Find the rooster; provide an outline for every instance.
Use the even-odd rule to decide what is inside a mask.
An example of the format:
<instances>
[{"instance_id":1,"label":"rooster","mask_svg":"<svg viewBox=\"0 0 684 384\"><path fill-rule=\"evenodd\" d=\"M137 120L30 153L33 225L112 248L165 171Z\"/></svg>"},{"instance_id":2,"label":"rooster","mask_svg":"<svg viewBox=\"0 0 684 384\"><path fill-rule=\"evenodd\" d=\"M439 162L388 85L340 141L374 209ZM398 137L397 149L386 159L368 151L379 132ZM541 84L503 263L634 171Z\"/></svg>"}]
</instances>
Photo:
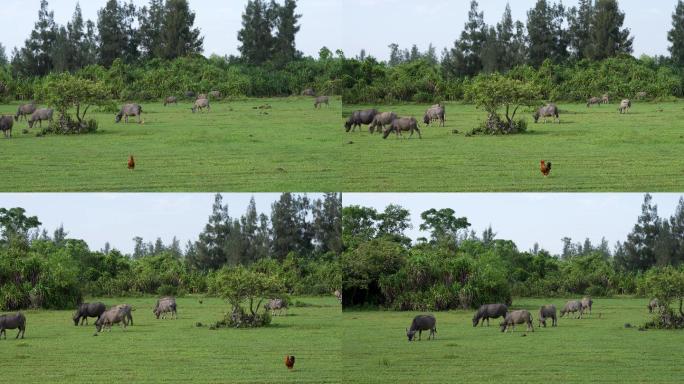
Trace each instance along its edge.
<instances>
[{"instance_id":1,"label":"rooster","mask_svg":"<svg viewBox=\"0 0 684 384\"><path fill-rule=\"evenodd\" d=\"M550 162L546 162L543 160L541 160L540 166L540 170L542 174L546 177L550 174L552 166L552 163Z\"/></svg>"},{"instance_id":2,"label":"rooster","mask_svg":"<svg viewBox=\"0 0 684 384\"><path fill-rule=\"evenodd\" d=\"M130 158L129 159L127 165L129 170L134 170L135 166L135 160L133 156L132 155L128 157Z\"/></svg>"},{"instance_id":3,"label":"rooster","mask_svg":"<svg viewBox=\"0 0 684 384\"><path fill-rule=\"evenodd\" d=\"M284 360L286 367L290 370L292 370L294 366L295 362L295 356L286 355Z\"/></svg>"}]
</instances>

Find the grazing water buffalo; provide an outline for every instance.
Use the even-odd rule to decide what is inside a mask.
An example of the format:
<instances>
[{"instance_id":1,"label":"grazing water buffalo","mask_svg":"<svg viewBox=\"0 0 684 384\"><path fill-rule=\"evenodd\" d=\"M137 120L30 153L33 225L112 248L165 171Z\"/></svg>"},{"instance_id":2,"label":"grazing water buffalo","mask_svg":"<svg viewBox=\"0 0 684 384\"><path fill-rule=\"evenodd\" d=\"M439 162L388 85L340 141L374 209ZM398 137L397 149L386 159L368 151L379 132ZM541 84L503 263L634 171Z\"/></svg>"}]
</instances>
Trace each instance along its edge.
<instances>
[{"instance_id":1,"label":"grazing water buffalo","mask_svg":"<svg viewBox=\"0 0 684 384\"><path fill-rule=\"evenodd\" d=\"M191 91L186 91L184 95L185 95L186 98L191 99L195 97L195 92Z\"/></svg>"},{"instance_id":2,"label":"grazing water buffalo","mask_svg":"<svg viewBox=\"0 0 684 384\"><path fill-rule=\"evenodd\" d=\"M577 300L573 300L567 302L564 307L560 312L561 313L560 317L562 317L566 314L568 314L568 318L570 313L574 313L579 312L578 318L581 319L583 314L583 309L581 301Z\"/></svg>"},{"instance_id":3,"label":"grazing water buffalo","mask_svg":"<svg viewBox=\"0 0 684 384\"><path fill-rule=\"evenodd\" d=\"M438 104L428 109L424 115L424 119L423 120L426 125L429 125L433 121L440 120L440 126L445 126L445 107Z\"/></svg>"},{"instance_id":4,"label":"grazing water buffalo","mask_svg":"<svg viewBox=\"0 0 684 384\"><path fill-rule=\"evenodd\" d=\"M587 297L583 297L581 300L582 308L583 312L589 311L589 314L591 314L592 307L593 303L593 301L590 296L589 298L587 295Z\"/></svg>"},{"instance_id":5,"label":"grazing water buffalo","mask_svg":"<svg viewBox=\"0 0 684 384\"><path fill-rule=\"evenodd\" d=\"M657 298L653 298L649 303L647 307L648 307L649 313L652 313L654 309L658 309L659 307L659 302Z\"/></svg>"},{"instance_id":6,"label":"grazing water buffalo","mask_svg":"<svg viewBox=\"0 0 684 384\"><path fill-rule=\"evenodd\" d=\"M176 303L175 298L171 297L163 297L158 300L153 311L153 312L157 319L161 318L165 319L167 313L171 313L173 318L177 319L177 307Z\"/></svg>"},{"instance_id":7,"label":"grazing water buffalo","mask_svg":"<svg viewBox=\"0 0 684 384\"><path fill-rule=\"evenodd\" d=\"M105 305L101 302L97 302L95 303L83 303L79 305L73 316L74 325L78 326L80 321L82 326L85 321L86 326L88 323L88 317L99 317L104 313L106 309Z\"/></svg>"},{"instance_id":8,"label":"grazing water buffalo","mask_svg":"<svg viewBox=\"0 0 684 384\"><path fill-rule=\"evenodd\" d=\"M608 104L610 103L610 99L608 94L604 94L602 97L602 101L601 99L602 104Z\"/></svg>"},{"instance_id":9,"label":"grazing water buffalo","mask_svg":"<svg viewBox=\"0 0 684 384\"><path fill-rule=\"evenodd\" d=\"M125 313L122 309L117 306L104 312L97 320L95 324L96 330L95 336L98 332L102 332L108 328L110 332L113 324L121 324L121 328L125 331L127 325Z\"/></svg>"},{"instance_id":10,"label":"grazing water buffalo","mask_svg":"<svg viewBox=\"0 0 684 384\"><path fill-rule=\"evenodd\" d=\"M593 105L601 105L601 99L597 97L593 97L589 99L587 103L587 107L589 107Z\"/></svg>"},{"instance_id":11,"label":"grazing water buffalo","mask_svg":"<svg viewBox=\"0 0 684 384\"><path fill-rule=\"evenodd\" d=\"M618 109L620 114L625 114L631 108L632 104L631 105L631 100L627 99L623 99L625 100L622 100L619 108Z\"/></svg>"},{"instance_id":12,"label":"grazing water buffalo","mask_svg":"<svg viewBox=\"0 0 684 384\"><path fill-rule=\"evenodd\" d=\"M546 327L546 319L552 319L552 326L555 327L557 326L557 310L554 304L545 305L540 308L539 317L539 326Z\"/></svg>"},{"instance_id":13,"label":"grazing water buffalo","mask_svg":"<svg viewBox=\"0 0 684 384\"><path fill-rule=\"evenodd\" d=\"M413 341L416 331L419 335L419 339L421 341L422 331L430 331L428 338L429 341L431 336L434 341L436 330L436 318L431 314L426 315L419 315L414 318L411 324L410 328L406 329L406 333L409 342Z\"/></svg>"},{"instance_id":14,"label":"grazing water buffalo","mask_svg":"<svg viewBox=\"0 0 684 384\"><path fill-rule=\"evenodd\" d=\"M14 121L13 120L11 116L0 116L0 131L2 131L5 138L11 138L11 133Z\"/></svg>"},{"instance_id":15,"label":"grazing water buffalo","mask_svg":"<svg viewBox=\"0 0 684 384\"><path fill-rule=\"evenodd\" d=\"M648 96L648 93L646 92L638 92L636 95L636 99L638 100L642 100Z\"/></svg>"},{"instance_id":16,"label":"grazing water buffalo","mask_svg":"<svg viewBox=\"0 0 684 384\"><path fill-rule=\"evenodd\" d=\"M316 95L316 93L313 89L309 88L305 89L304 89L301 94L303 96L308 96L312 97Z\"/></svg>"},{"instance_id":17,"label":"grazing water buffalo","mask_svg":"<svg viewBox=\"0 0 684 384\"><path fill-rule=\"evenodd\" d=\"M126 322L126 325L133 325L132 310L132 306L131 306L127 304L120 304L112 308L120 309L119 310L123 315L124 319L122 320Z\"/></svg>"},{"instance_id":18,"label":"grazing water buffalo","mask_svg":"<svg viewBox=\"0 0 684 384\"><path fill-rule=\"evenodd\" d=\"M335 290L334 293L335 296L340 303L342 302L342 292L338 290Z\"/></svg>"},{"instance_id":19,"label":"grazing water buffalo","mask_svg":"<svg viewBox=\"0 0 684 384\"><path fill-rule=\"evenodd\" d=\"M209 102L209 100L205 98L201 98L196 100L193 107L191 109L194 114L198 110L201 112L205 107L209 113L211 110Z\"/></svg>"},{"instance_id":20,"label":"grazing water buffalo","mask_svg":"<svg viewBox=\"0 0 684 384\"><path fill-rule=\"evenodd\" d=\"M209 96L215 99L220 99L222 97L222 93L219 91L211 91L210 93L209 91Z\"/></svg>"},{"instance_id":21,"label":"grazing water buffalo","mask_svg":"<svg viewBox=\"0 0 684 384\"><path fill-rule=\"evenodd\" d=\"M32 114L28 121L29 128L33 128L35 122L39 122L40 127L42 128L42 121L47 121L52 122L53 118L53 109L47 109L39 109L32 113Z\"/></svg>"},{"instance_id":22,"label":"grazing water buffalo","mask_svg":"<svg viewBox=\"0 0 684 384\"><path fill-rule=\"evenodd\" d=\"M319 108L320 107L322 108L323 103L324 104L327 106L329 106L329 97L327 96L318 96L320 97L316 97L314 105L315 108Z\"/></svg>"},{"instance_id":23,"label":"grazing water buffalo","mask_svg":"<svg viewBox=\"0 0 684 384\"><path fill-rule=\"evenodd\" d=\"M207 94L202 93L198 95L197 98L198 99L208 99L208 98Z\"/></svg>"},{"instance_id":24,"label":"grazing water buffalo","mask_svg":"<svg viewBox=\"0 0 684 384\"><path fill-rule=\"evenodd\" d=\"M484 321L487 320L487 324L489 327L489 319L492 318L505 317L508 311L508 307L504 304L486 304L482 305L473 317L472 321L473 323L473 327L477 326L480 320L482 320L482 325L484 325Z\"/></svg>"},{"instance_id":25,"label":"grazing water buffalo","mask_svg":"<svg viewBox=\"0 0 684 384\"><path fill-rule=\"evenodd\" d=\"M0 315L0 339L3 333L7 340L6 329L17 329L19 330L15 339L19 338L20 333L23 340L25 332L26 326L26 317L20 312L11 315L7 314Z\"/></svg>"},{"instance_id":26,"label":"grazing water buffalo","mask_svg":"<svg viewBox=\"0 0 684 384\"><path fill-rule=\"evenodd\" d=\"M553 117L554 122L557 120L560 125L559 108L554 104L552 103L538 109L533 115L535 123L538 123L539 118L541 117L544 119L544 123L546 123L548 117Z\"/></svg>"},{"instance_id":27,"label":"grazing water buffalo","mask_svg":"<svg viewBox=\"0 0 684 384\"><path fill-rule=\"evenodd\" d=\"M397 137L402 136L402 131L411 133L409 137L413 136L414 132L418 133L420 139L423 139L416 119L412 117L407 118L400 118L394 119L388 128L384 130L383 139L386 139L392 132L396 133Z\"/></svg>"},{"instance_id":28,"label":"grazing water buffalo","mask_svg":"<svg viewBox=\"0 0 684 384\"><path fill-rule=\"evenodd\" d=\"M371 109L367 110L359 110L352 113L352 114L345 123L345 128L346 132L354 131L357 127L360 129L362 125L367 125L371 124L374 118L379 112L375 109Z\"/></svg>"},{"instance_id":29,"label":"grazing water buffalo","mask_svg":"<svg viewBox=\"0 0 684 384\"><path fill-rule=\"evenodd\" d=\"M287 310L288 308L288 304L287 300L281 299L270 299L265 305L264 303L264 308L271 311L272 316L276 316L276 311L278 311L278 315L281 315L283 309Z\"/></svg>"},{"instance_id":30,"label":"grazing water buffalo","mask_svg":"<svg viewBox=\"0 0 684 384\"><path fill-rule=\"evenodd\" d=\"M370 134L373 134L377 128L378 134L385 130L385 126L391 124L393 120L397 119L399 117L393 112L382 112L384 113L379 113L375 115L372 122L369 127Z\"/></svg>"},{"instance_id":31,"label":"grazing water buffalo","mask_svg":"<svg viewBox=\"0 0 684 384\"><path fill-rule=\"evenodd\" d=\"M527 324L527 331L531 331L534 332L532 321L532 317L529 311L525 310L517 310L508 313L505 317L504 321L500 323L501 332L504 332L510 329L510 330L514 331L516 324Z\"/></svg>"},{"instance_id":32,"label":"grazing water buffalo","mask_svg":"<svg viewBox=\"0 0 684 384\"><path fill-rule=\"evenodd\" d=\"M32 101L31 103L25 104L20 105L14 118L16 122L17 121L22 117L26 120L26 116L30 116L31 115L35 112L37 108L35 104Z\"/></svg>"},{"instance_id":33,"label":"grazing water buffalo","mask_svg":"<svg viewBox=\"0 0 684 384\"><path fill-rule=\"evenodd\" d=\"M169 96L171 97L167 97L164 102L164 106L167 106L169 104L176 104L177 106L177 98L174 96Z\"/></svg>"},{"instance_id":34,"label":"grazing water buffalo","mask_svg":"<svg viewBox=\"0 0 684 384\"><path fill-rule=\"evenodd\" d=\"M141 122L141 115L143 111L141 106L138 104L125 104L120 111L116 116L115 123L119 123L123 116L127 125L129 116L137 116L139 125Z\"/></svg>"}]
</instances>

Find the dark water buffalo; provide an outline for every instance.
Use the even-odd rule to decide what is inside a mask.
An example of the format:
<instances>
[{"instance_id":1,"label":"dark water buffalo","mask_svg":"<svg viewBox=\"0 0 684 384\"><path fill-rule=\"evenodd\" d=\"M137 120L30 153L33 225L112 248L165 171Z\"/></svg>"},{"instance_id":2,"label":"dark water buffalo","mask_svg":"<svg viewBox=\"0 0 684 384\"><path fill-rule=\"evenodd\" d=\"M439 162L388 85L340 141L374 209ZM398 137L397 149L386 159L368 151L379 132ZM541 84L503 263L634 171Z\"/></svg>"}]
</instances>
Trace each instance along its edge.
<instances>
[{"instance_id":1,"label":"dark water buffalo","mask_svg":"<svg viewBox=\"0 0 684 384\"><path fill-rule=\"evenodd\" d=\"M482 325L484 325L484 321L487 320L487 324L489 327L489 319L492 318L505 317L508 311L508 307L504 304L486 304L481 306L473 317L472 321L475 328L482 319Z\"/></svg>"},{"instance_id":2,"label":"dark water buffalo","mask_svg":"<svg viewBox=\"0 0 684 384\"><path fill-rule=\"evenodd\" d=\"M30 116L31 115L35 112L37 108L35 104L32 101L31 103L25 104L20 105L14 118L15 121L20 121L18 120L22 117L26 120L26 116Z\"/></svg>"},{"instance_id":3,"label":"dark water buffalo","mask_svg":"<svg viewBox=\"0 0 684 384\"><path fill-rule=\"evenodd\" d=\"M85 321L86 326L88 323L88 317L98 317L105 312L106 308L105 304L101 302L97 302L95 303L83 303L79 305L73 316L74 326L79 326L79 320L82 326Z\"/></svg>"},{"instance_id":4,"label":"dark water buffalo","mask_svg":"<svg viewBox=\"0 0 684 384\"><path fill-rule=\"evenodd\" d=\"M502 333L508 330L514 331L516 324L527 324L527 331L531 331L534 332L532 321L532 317L529 311L525 310L516 310L508 313L505 317L504 321L500 325Z\"/></svg>"},{"instance_id":5,"label":"dark water buffalo","mask_svg":"<svg viewBox=\"0 0 684 384\"><path fill-rule=\"evenodd\" d=\"M433 106L427 110L424 116L423 122L428 125L433 121L440 120L440 126L445 126L445 107L440 104Z\"/></svg>"},{"instance_id":6,"label":"dark water buffalo","mask_svg":"<svg viewBox=\"0 0 684 384\"><path fill-rule=\"evenodd\" d=\"M430 331L428 338L429 341L431 336L434 341L436 330L436 318L431 314L426 315L419 315L414 318L411 324L410 328L406 329L406 333L409 342L413 340L417 331L419 335L419 339L421 341L422 331Z\"/></svg>"},{"instance_id":7,"label":"dark water buffalo","mask_svg":"<svg viewBox=\"0 0 684 384\"><path fill-rule=\"evenodd\" d=\"M108 328L110 332L113 324L121 324L121 326L124 331L127 326L126 317L124 312L118 306L110 309L106 311L99 317L95 323L96 331L95 336L98 332L102 332Z\"/></svg>"},{"instance_id":8,"label":"dark water buffalo","mask_svg":"<svg viewBox=\"0 0 684 384\"><path fill-rule=\"evenodd\" d=\"M0 116L0 131L2 131L5 138L11 138L11 133L14 121L13 120L11 116Z\"/></svg>"},{"instance_id":9,"label":"dark water buffalo","mask_svg":"<svg viewBox=\"0 0 684 384\"><path fill-rule=\"evenodd\" d=\"M127 125L129 116L137 116L139 125L141 122L141 115L143 111L141 106L138 104L125 104L120 111L116 116L115 123L119 123L123 117Z\"/></svg>"},{"instance_id":10,"label":"dark water buffalo","mask_svg":"<svg viewBox=\"0 0 684 384\"><path fill-rule=\"evenodd\" d=\"M619 113L621 114L625 114L630 109L632 105L631 100L627 99L623 99L625 100L622 100L619 108L618 109Z\"/></svg>"},{"instance_id":11,"label":"dark water buffalo","mask_svg":"<svg viewBox=\"0 0 684 384\"><path fill-rule=\"evenodd\" d=\"M20 333L23 340L25 332L26 326L26 318L20 311L15 314L6 314L0 315L0 339L3 333L7 340L6 329L17 329L19 330L15 339L19 338Z\"/></svg>"},{"instance_id":12,"label":"dark water buffalo","mask_svg":"<svg viewBox=\"0 0 684 384\"><path fill-rule=\"evenodd\" d=\"M315 108L323 107L321 106L324 104L327 106L329 106L329 97L327 96L318 96L320 97L316 97L314 105Z\"/></svg>"},{"instance_id":13,"label":"dark water buffalo","mask_svg":"<svg viewBox=\"0 0 684 384\"><path fill-rule=\"evenodd\" d=\"M165 319L167 313L171 313L173 318L177 319L177 305L174 297L164 297L157 300L157 301L153 312L157 319L161 318Z\"/></svg>"},{"instance_id":14,"label":"dark water buffalo","mask_svg":"<svg viewBox=\"0 0 684 384\"><path fill-rule=\"evenodd\" d=\"M164 102L164 106L167 106L169 104L177 104L177 98L174 96L169 96L171 97L167 97Z\"/></svg>"},{"instance_id":15,"label":"dark water buffalo","mask_svg":"<svg viewBox=\"0 0 684 384\"><path fill-rule=\"evenodd\" d=\"M312 97L316 95L316 93L313 89L309 88L305 89L301 92L302 97L303 96L308 96Z\"/></svg>"},{"instance_id":16,"label":"dark water buffalo","mask_svg":"<svg viewBox=\"0 0 684 384\"><path fill-rule=\"evenodd\" d=\"M53 109L42 108L44 109L38 109L32 113L28 121L29 128L33 128L35 122L39 122L40 127L42 128L42 121L46 121L53 122Z\"/></svg>"},{"instance_id":17,"label":"dark water buffalo","mask_svg":"<svg viewBox=\"0 0 684 384\"><path fill-rule=\"evenodd\" d=\"M194 93L196 92L190 91L186 91L185 94L184 94L186 98L190 99L194 98L196 94Z\"/></svg>"},{"instance_id":18,"label":"dark water buffalo","mask_svg":"<svg viewBox=\"0 0 684 384\"><path fill-rule=\"evenodd\" d=\"M593 105L601 105L601 99L597 97L593 97L589 99L587 103L587 107L589 107Z\"/></svg>"},{"instance_id":19,"label":"dark water buffalo","mask_svg":"<svg viewBox=\"0 0 684 384\"><path fill-rule=\"evenodd\" d=\"M554 122L557 120L560 125L559 111L558 107L554 104L547 104L547 105L538 109L533 115L535 123L537 123L540 117L544 119L544 123L546 123L548 117L553 117Z\"/></svg>"},{"instance_id":20,"label":"dark water buffalo","mask_svg":"<svg viewBox=\"0 0 684 384\"><path fill-rule=\"evenodd\" d=\"M359 110L352 113L345 123L345 128L346 132L354 131L357 127L360 129L362 125L370 125L374 119L375 115L379 113L377 109L370 109L368 110Z\"/></svg>"},{"instance_id":21,"label":"dark water buffalo","mask_svg":"<svg viewBox=\"0 0 684 384\"><path fill-rule=\"evenodd\" d=\"M386 125L390 125L392 121L399 117L393 112L384 112L376 114L372 122L369 127L370 134L372 134L377 130L379 134L384 130Z\"/></svg>"},{"instance_id":22,"label":"dark water buffalo","mask_svg":"<svg viewBox=\"0 0 684 384\"><path fill-rule=\"evenodd\" d=\"M560 317L562 317L567 314L568 314L568 318L570 313L579 313L578 318L581 319L583 314L583 309L581 301L577 300L573 300L567 302L564 307L560 312L561 313Z\"/></svg>"},{"instance_id":23,"label":"dark water buffalo","mask_svg":"<svg viewBox=\"0 0 684 384\"><path fill-rule=\"evenodd\" d=\"M266 310L270 310L272 315L274 316L276 315L276 311L278 311L278 315L281 315L283 309L287 310L288 308L288 303L286 300L280 299L270 299L265 305L264 303L264 307Z\"/></svg>"},{"instance_id":24,"label":"dark water buffalo","mask_svg":"<svg viewBox=\"0 0 684 384\"><path fill-rule=\"evenodd\" d=\"M546 327L546 319L552 319L552 326L555 327L557 326L557 310L554 304L545 305L540 308L539 315L539 326Z\"/></svg>"},{"instance_id":25,"label":"dark water buffalo","mask_svg":"<svg viewBox=\"0 0 684 384\"><path fill-rule=\"evenodd\" d=\"M648 307L649 313L650 313L654 312L652 311L659 308L659 302L657 298L653 298L649 303L647 307Z\"/></svg>"},{"instance_id":26,"label":"dark water buffalo","mask_svg":"<svg viewBox=\"0 0 684 384\"><path fill-rule=\"evenodd\" d=\"M411 133L409 137L413 136L414 132L417 132L420 139L423 139L416 119L412 117L408 118L398 118L392 121L392 122L388 128L384 130L383 139L386 139L392 132L396 133L397 137L402 136L403 138L402 132L409 132Z\"/></svg>"},{"instance_id":27,"label":"dark water buffalo","mask_svg":"<svg viewBox=\"0 0 684 384\"><path fill-rule=\"evenodd\" d=\"M209 102L209 100L205 98L201 98L196 100L193 107L191 109L193 113L197 112L199 109L200 113L205 107L209 113L211 110Z\"/></svg>"},{"instance_id":28,"label":"dark water buffalo","mask_svg":"<svg viewBox=\"0 0 684 384\"><path fill-rule=\"evenodd\" d=\"M221 99L222 97L222 93L219 91L211 91L210 93L209 91L209 96L215 99Z\"/></svg>"},{"instance_id":29,"label":"dark water buffalo","mask_svg":"<svg viewBox=\"0 0 684 384\"><path fill-rule=\"evenodd\" d=\"M589 314L591 314L592 307L593 303L593 301L590 296L589 298L587 295L587 297L583 297L581 300L582 308L583 312L589 311Z\"/></svg>"},{"instance_id":30,"label":"dark water buffalo","mask_svg":"<svg viewBox=\"0 0 684 384\"><path fill-rule=\"evenodd\" d=\"M125 304L120 304L112 308L118 309L122 314L124 319L122 320L126 322L126 325L133 325L132 310L133 310L131 305Z\"/></svg>"}]
</instances>

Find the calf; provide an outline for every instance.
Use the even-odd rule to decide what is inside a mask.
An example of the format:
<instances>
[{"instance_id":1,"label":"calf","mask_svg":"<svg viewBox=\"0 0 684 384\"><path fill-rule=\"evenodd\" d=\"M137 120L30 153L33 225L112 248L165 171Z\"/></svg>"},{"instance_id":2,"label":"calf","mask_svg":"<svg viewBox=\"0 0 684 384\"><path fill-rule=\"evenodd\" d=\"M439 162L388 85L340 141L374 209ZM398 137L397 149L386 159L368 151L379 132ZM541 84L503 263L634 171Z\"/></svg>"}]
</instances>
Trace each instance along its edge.
<instances>
[{"instance_id":1,"label":"calf","mask_svg":"<svg viewBox=\"0 0 684 384\"><path fill-rule=\"evenodd\" d=\"M0 315L0 339L3 333L7 340L6 329L17 329L19 330L15 339L18 339L20 334L22 339L24 339L24 337L26 326L26 317L20 312L11 315L7 314Z\"/></svg>"},{"instance_id":2,"label":"calf","mask_svg":"<svg viewBox=\"0 0 684 384\"><path fill-rule=\"evenodd\" d=\"M436 330L436 318L431 314L426 315L419 315L414 318L411 324L410 328L406 328L406 333L409 342L413 341L417 331L419 335L419 340L421 340L422 332L423 330L430 331L428 338L429 341L431 336L434 341Z\"/></svg>"}]
</instances>

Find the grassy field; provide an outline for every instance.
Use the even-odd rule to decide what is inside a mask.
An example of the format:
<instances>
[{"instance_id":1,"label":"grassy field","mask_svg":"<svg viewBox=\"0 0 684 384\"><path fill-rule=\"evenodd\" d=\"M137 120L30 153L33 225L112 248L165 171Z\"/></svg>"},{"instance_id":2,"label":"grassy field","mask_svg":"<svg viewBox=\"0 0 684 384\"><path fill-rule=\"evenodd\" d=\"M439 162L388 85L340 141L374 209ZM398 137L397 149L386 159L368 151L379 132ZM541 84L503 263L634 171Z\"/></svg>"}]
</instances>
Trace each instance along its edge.
<instances>
[{"instance_id":1,"label":"grassy field","mask_svg":"<svg viewBox=\"0 0 684 384\"><path fill-rule=\"evenodd\" d=\"M136 309L133 313L134 325L124 332L117 327L94 338L94 325L75 327L71 319L72 311L26 311L27 323L25 340L13 340L16 332L8 331L8 340L0 340L0 350L3 356L3 376L13 383L62 382L68 383L105 382L110 381L126 383L139 382L248 383L324 383L339 382L342 372L340 360L341 336L341 309L335 298L298 297L294 299L312 305L308 307L291 307L287 316L275 316L271 327L256 329L231 329L209 330L206 324L221 319L228 306L221 299L204 299L200 305L197 298L178 298L178 320L156 320L152 314L155 298L139 298L101 299L105 304L129 303ZM282 361L286 353L296 356L295 370L289 372ZM197 322L204 323L204 327L196 327Z\"/></svg>"},{"instance_id":2,"label":"grassy field","mask_svg":"<svg viewBox=\"0 0 684 384\"><path fill-rule=\"evenodd\" d=\"M470 105L446 104L447 118L446 128L423 126L422 119L426 105L390 105L386 106L344 105L343 112L346 117L354 110L376 107L382 111L393 111L403 116L416 116L421 122L423 140L399 140L392 136L384 142L378 134L371 136L365 127L363 132L350 133L346 136L354 143L345 147L345 157L354 160L349 163L354 169L340 186L343 191L423 191L427 192L550 191L684 191L684 102L642 103L636 102L628 115L618 115L616 104L588 109L585 105L560 105L562 124L533 124L531 110L522 112L529 122L527 134L507 137L489 136L466 137L465 133L478 125L486 117L484 112ZM544 179L539 170L539 163L542 159L553 162L552 176Z\"/></svg>"},{"instance_id":3,"label":"grassy field","mask_svg":"<svg viewBox=\"0 0 684 384\"><path fill-rule=\"evenodd\" d=\"M0 180L0 191L54 191L229 191L233 192L286 191L338 191L344 170L340 168L345 140L340 122L341 99L332 99L329 107L314 111L312 98L298 98L258 99L212 103L212 113L192 115L189 103L163 107L161 102L142 102L144 124L114 124L114 113L93 113L88 116L99 120L99 132L93 135L35 137L39 129L34 127L29 134L21 134L28 124L24 122L15 123L13 140L0 139L0 160L3 176ZM133 173L127 170L126 163L130 153L135 156L138 165ZM15 114L18 105L0 105L0 114ZM252 109L267 104L271 109Z\"/></svg>"},{"instance_id":4,"label":"grassy field","mask_svg":"<svg viewBox=\"0 0 684 384\"><path fill-rule=\"evenodd\" d=\"M409 343L404 333L416 313L404 312L365 311L361 312L345 311L343 315L344 332L342 349L345 363L344 370L358 383L445 383L450 382L473 383L605 383L680 383L684 374L684 358L681 353L684 342L684 331L642 331L624 328L625 322L639 326L648 319L647 299L616 299L594 299L593 315L580 320L560 318L557 328L536 328L539 308L543 304L552 303L561 308L565 301L560 299L521 299L514 301L514 309L529 309L535 322L535 333L527 333L519 326L514 333L502 334L497 326L500 319L492 320L490 327L472 328L472 311L454 311L435 314L437 321L437 340L426 341L426 332L422 341Z\"/></svg>"}]
</instances>

